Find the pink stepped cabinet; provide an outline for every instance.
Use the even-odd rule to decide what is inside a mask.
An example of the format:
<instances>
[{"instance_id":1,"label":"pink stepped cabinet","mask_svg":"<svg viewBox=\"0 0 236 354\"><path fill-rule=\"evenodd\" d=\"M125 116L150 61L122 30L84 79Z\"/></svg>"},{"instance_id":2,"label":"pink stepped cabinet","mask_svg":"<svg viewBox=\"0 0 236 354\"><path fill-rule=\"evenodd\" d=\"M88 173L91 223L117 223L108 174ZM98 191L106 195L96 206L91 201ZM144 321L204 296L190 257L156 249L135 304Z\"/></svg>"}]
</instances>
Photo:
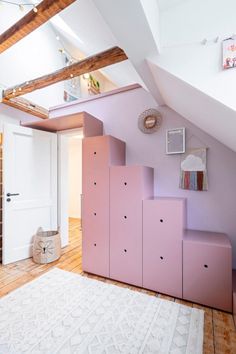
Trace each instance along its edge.
<instances>
[{"instance_id":1,"label":"pink stepped cabinet","mask_svg":"<svg viewBox=\"0 0 236 354\"><path fill-rule=\"evenodd\" d=\"M119 164L125 164L125 143L111 136L100 136L96 137L86 138L83 140L82 157L82 187L83 191L82 204L82 222L83 240L82 242L83 252L82 256L83 270L96 274L109 277L109 224L110 214L109 201L110 187L109 166Z\"/></svg>"},{"instance_id":2,"label":"pink stepped cabinet","mask_svg":"<svg viewBox=\"0 0 236 354\"><path fill-rule=\"evenodd\" d=\"M153 195L153 169L148 167L138 166L113 166L110 170L110 276L111 278L142 287L142 200L149 198Z\"/></svg>"},{"instance_id":3,"label":"pink stepped cabinet","mask_svg":"<svg viewBox=\"0 0 236 354\"><path fill-rule=\"evenodd\" d=\"M60 116L56 118L45 119L31 122L27 122L21 123L22 126L29 127L35 129L47 131L52 132L57 132L71 129L75 129L82 128L84 138L85 137L90 137L104 134L103 133L103 122L99 120L95 117L86 112L78 112L78 113Z\"/></svg>"},{"instance_id":4,"label":"pink stepped cabinet","mask_svg":"<svg viewBox=\"0 0 236 354\"><path fill-rule=\"evenodd\" d=\"M182 243L186 222L186 200L182 198L155 198L157 199L145 200L143 203L143 287L156 291L177 297L182 298Z\"/></svg>"},{"instance_id":5,"label":"pink stepped cabinet","mask_svg":"<svg viewBox=\"0 0 236 354\"><path fill-rule=\"evenodd\" d=\"M83 139L82 186L83 190L82 207L82 218L83 246L82 262L83 270L92 273L156 291L226 311L232 311L232 248L227 235L211 232L186 230L186 200L182 198L153 198L153 188L154 184L152 168L140 166L125 166L125 143L111 136L96 136ZM234 312L236 318L236 289L234 299Z\"/></svg>"},{"instance_id":6,"label":"pink stepped cabinet","mask_svg":"<svg viewBox=\"0 0 236 354\"><path fill-rule=\"evenodd\" d=\"M235 328L236 326L236 270L233 270L233 313Z\"/></svg>"},{"instance_id":7,"label":"pink stepped cabinet","mask_svg":"<svg viewBox=\"0 0 236 354\"><path fill-rule=\"evenodd\" d=\"M183 248L183 297L188 300L205 305L227 311L232 311L232 248L229 239L225 234L191 230L187 230L184 237Z\"/></svg>"}]
</instances>

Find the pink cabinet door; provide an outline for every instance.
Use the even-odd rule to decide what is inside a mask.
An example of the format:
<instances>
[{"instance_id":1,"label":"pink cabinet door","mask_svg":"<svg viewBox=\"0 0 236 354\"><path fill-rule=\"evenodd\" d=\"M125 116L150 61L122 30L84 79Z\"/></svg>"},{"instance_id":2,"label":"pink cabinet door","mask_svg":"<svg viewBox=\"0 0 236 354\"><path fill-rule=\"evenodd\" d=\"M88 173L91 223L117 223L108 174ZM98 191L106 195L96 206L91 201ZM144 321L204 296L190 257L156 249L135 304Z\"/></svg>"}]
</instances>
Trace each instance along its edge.
<instances>
[{"instance_id":1,"label":"pink cabinet door","mask_svg":"<svg viewBox=\"0 0 236 354\"><path fill-rule=\"evenodd\" d=\"M126 166L124 167L116 166L110 168L110 276L115 279L142 287L142 199L152 193L153 189L153 170L140 166Z\"/></svg>"},{"instance_id":2,"label":"pink cabinet door","mask_svg":"<svg viewBox=\"0 0 236 354\"><path fill-rule=\"evenodd\" d=\"M185 223L185 200L180 198L156 198L158 199L146 200L143 201L143 287L180 298L182 297L182 248L183 230Z\"/></svg>"},{"instance_id":3,"label":"pink cabinet door","mask_svg":"<svg viewBox=\"0 0 236 354\"><path fill-rule=\"evenodd\" d=\"M82 264L83 270L89 272L107 277L109 277L109 167L105 167L100 170L93 173L93 175L88 175L84 184L82 200Z\"/></svg>"},{"instance_id":4,"label":"pink cabinet door","mask_svg":"<svg viewBox=\"0 0 236 354\"><path fill-rule=\"evenodd\" d=\"M188 300L208 306L231 312L232 310L232 252L230 248L217 245L211 245L207 243L184 241L183 246L183 297Z\"/></svg>"},{"instance_id":5,"label":"pink cabinet door","mask_svg":"<svg viewBox=\"0 0 236 354\"><path fill-rule=\"evenodd\" d=\"M104 276L109 278L109 191L110 185L109 166L113 164L120 164L125 163L125 144L121 141L110 136L97 136L99 137L85 138L83 141L83 165L82 172L83 176L82 187L83 192L82 205L82 260L83 270Z\"/></svg>"},{"instance_id":6,"label":"pink cabinet door","mask_svg":"<svg viewBox=\"0 0 236 354\"><path fill-rule=\"evenodd\" d=\"M83 270L92 273L100 275L105 277L109 277L109 195L107 192L107 198L103 198L103 200L94 200L91 194L84 198L83 196L82 217L82 266Z\"/></svg>"},{"instance_id":7,"label":"pink cabinet door","mask_svg":"<svg viewBox=\"0 0 236 354\"><path fill-rule=\"evenodd\" d=\"M110 189L111 197L111 202L115 204L122 206L128 202L131 207L131 203L135 206L136 203L153 196L153 184L154 186L153 177L153 169L148 167L135 165L133 166L112 166L110 169L111 185Z\"/></svg>"},{"instance_id":8,"label":"pink cabinet door","mask_svg":"<svg viewBox=\"0 0 236 354\"><path fill-rule=\"evenodd\" d=\"M113 137L109 136L99 136L97 137L92 137L83 139L82 153L83 157L82 170L82 188L84 197L88 192L96 189L100 189L101 196L105 189L109 191L109 166L115 164L125 164L125 143Z\"/></svg>"},{"instance_id":9,"label":"pink cabinet door","mask_svg":"<svg viewBox=\"0 0 236 354\"><path fill-rule=\"evenodd\" d=\"M182 298L182 241L167 241L160 239L158 233L153 232L152 234L146 233L144 227L143 244L143 287L151 290L170 295L175 297Z\"/></svg>"},{"instance_id":10,"label":"pink cabinet door","mask_svg":"<svg viewBox=\"0 0 236 354\"><path fill-rule=\"evenodd\" d=\"M114 279L142 287L142 202L140 202L133 207L128 205L128 200L126 204L120 207L116 204L111 202L110 229L110 277Z\"/></svg>"},{"instance_id":11,"label":"pink cabinet door","mask_svg":"<svg viewBox=\"0 0 236 354\"><path fill-rule=\"evenodd\" d=\"M155 198L157 199L147 200L143 201L144 215L144 225L145 233L153 234L158 235L158 239L161 239L171 241L182 241L183 237L183 233L185 228L186 214L186 200L183 198Z\"/></svg>"},{"instance_id":12,"label":"pink cabinet door","mask_svg":"<svg viewBox=\"0 0 236 354\"><path fill-rule=\"evenodd\" d=\"M235 328L236 326L236 270L233 270L233 285L232 283L233 287L233 313Z\"/></svg>"},{"instance_id":13,"label":"pink cabinet door","mask_svg":"<svg viewBox=\"0 0 236 354\"><path fill-rule=\"evenodd\" d=\"M109 185L110 181L109 172L109 167L105 167L101 169L96 171L95 171L91 174L87 175L83 182L83 192L84 200L86 200L88 196L89 199L92 204L94 202L101 203L101 207L106 207L102 204L104 199L109 199ZM109 207L108 203L106 206Z\"/></svg>"},{"instance_id":14,"label":"pink cabinet door","mask_svg":"<svg viewBox=\"0 0 236 354\"><path fill-rule=\"evenodd\" d=\"M234 291L233 296L233 315L235 327L236 327L236 294Z\"/></svg>"},{"instance_id":15,"label":"pink cabinet door","mask_svg":"<svg viewBox=\"0 0 236 354\"><path fill-rule=\"evenodd\" d=\"M125 143L113 137L109 136L100 136L96 137L92 137L83 139L82 152L83 176L85 180L87 176L94 173L94 171L98 171L111 165L121 165L125 164Z\"/></svg>"}]
</instances>

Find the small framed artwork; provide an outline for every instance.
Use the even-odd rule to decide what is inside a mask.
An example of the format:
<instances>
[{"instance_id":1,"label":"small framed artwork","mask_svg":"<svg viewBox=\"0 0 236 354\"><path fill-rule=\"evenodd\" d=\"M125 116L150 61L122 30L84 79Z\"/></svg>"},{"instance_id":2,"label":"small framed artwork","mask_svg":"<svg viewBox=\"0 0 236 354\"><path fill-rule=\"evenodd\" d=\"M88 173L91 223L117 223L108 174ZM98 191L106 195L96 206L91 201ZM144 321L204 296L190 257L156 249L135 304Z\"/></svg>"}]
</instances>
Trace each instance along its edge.
<instances>
[{"instance_id":1,"label":"small framed artwork","mask_svg":"<svg viewBox=\"0 0 236 354\"><path fill-rule=\"evenodd\" d=\"M166 130L166 154L180 154L185 153L185 128L183 127L184 128L180 128L170 129Z\"/></svg>"},{"instance_id":2,"label":"small framed artwork","mask_svg":"<svg viewBox=\"0 0 236 354\"><path fill-rule=\"evenodd\" d=\"M234 35L232 38L225 39L223 42L223 68L226 69L232 68L236 67L236 39Z\"/></svg>"}]
</instances>

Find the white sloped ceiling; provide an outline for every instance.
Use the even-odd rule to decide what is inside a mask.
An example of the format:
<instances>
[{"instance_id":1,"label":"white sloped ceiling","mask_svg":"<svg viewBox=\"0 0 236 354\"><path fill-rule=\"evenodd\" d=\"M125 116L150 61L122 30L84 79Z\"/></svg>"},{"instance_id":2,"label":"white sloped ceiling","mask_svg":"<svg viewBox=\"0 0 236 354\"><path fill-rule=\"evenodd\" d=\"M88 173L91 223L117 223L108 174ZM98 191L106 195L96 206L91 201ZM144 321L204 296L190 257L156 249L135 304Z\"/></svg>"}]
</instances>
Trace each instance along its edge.
<instances>
[{"instance_id":1,"label":"white sloped ceiling","mask_svg":"<svg viewBox=\"0 0 236 354\"><path fill-rule=\"evenodd\" d=\"M116 1L94 0L95 4L122 48L126 51L131 61L142 78L146 86L159 104L165 104L236 152L236 140L234 134L236 127L236 102L235 98L236 86L236 69L222 70L222 40L236 33L236 24L235 20L236 4L234 0L217 1L213 0L157 0L148 2L150 14L151 4L154 12L156 11L156 2L159 6L159 12L155 14L160 23L159 39L157 47L157 41L153 34L153 24L143 6L144 0ZM206 45L201 44L205 38Z\"/></svg>"}]
</instances>

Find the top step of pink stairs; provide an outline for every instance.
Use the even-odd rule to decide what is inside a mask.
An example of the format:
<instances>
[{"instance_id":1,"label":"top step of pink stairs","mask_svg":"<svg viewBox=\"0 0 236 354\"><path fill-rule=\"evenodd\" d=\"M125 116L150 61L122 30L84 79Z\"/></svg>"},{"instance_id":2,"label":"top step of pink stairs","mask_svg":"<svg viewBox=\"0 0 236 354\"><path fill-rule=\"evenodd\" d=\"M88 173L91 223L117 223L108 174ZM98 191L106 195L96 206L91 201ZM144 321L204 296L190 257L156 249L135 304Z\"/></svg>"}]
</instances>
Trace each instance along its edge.
<instances>
[{"instance_id":1,"label":"top step of pink stairs","mask_svg":"<svg viewBox=\"0 0 236 354\"><path fill-rule=\"evenodd\" d=\"M83 270L89 272L184 299L228 311L232 311L232 251L230 242L226 235L218 233L186 230L186 200L182 198L153 198L154 177L152 168L141 166L125 166L125 143L111 136L86 137L83 141L83 205L82 209L83 231L82 256Z\"/></svg>"}]
</instances>

